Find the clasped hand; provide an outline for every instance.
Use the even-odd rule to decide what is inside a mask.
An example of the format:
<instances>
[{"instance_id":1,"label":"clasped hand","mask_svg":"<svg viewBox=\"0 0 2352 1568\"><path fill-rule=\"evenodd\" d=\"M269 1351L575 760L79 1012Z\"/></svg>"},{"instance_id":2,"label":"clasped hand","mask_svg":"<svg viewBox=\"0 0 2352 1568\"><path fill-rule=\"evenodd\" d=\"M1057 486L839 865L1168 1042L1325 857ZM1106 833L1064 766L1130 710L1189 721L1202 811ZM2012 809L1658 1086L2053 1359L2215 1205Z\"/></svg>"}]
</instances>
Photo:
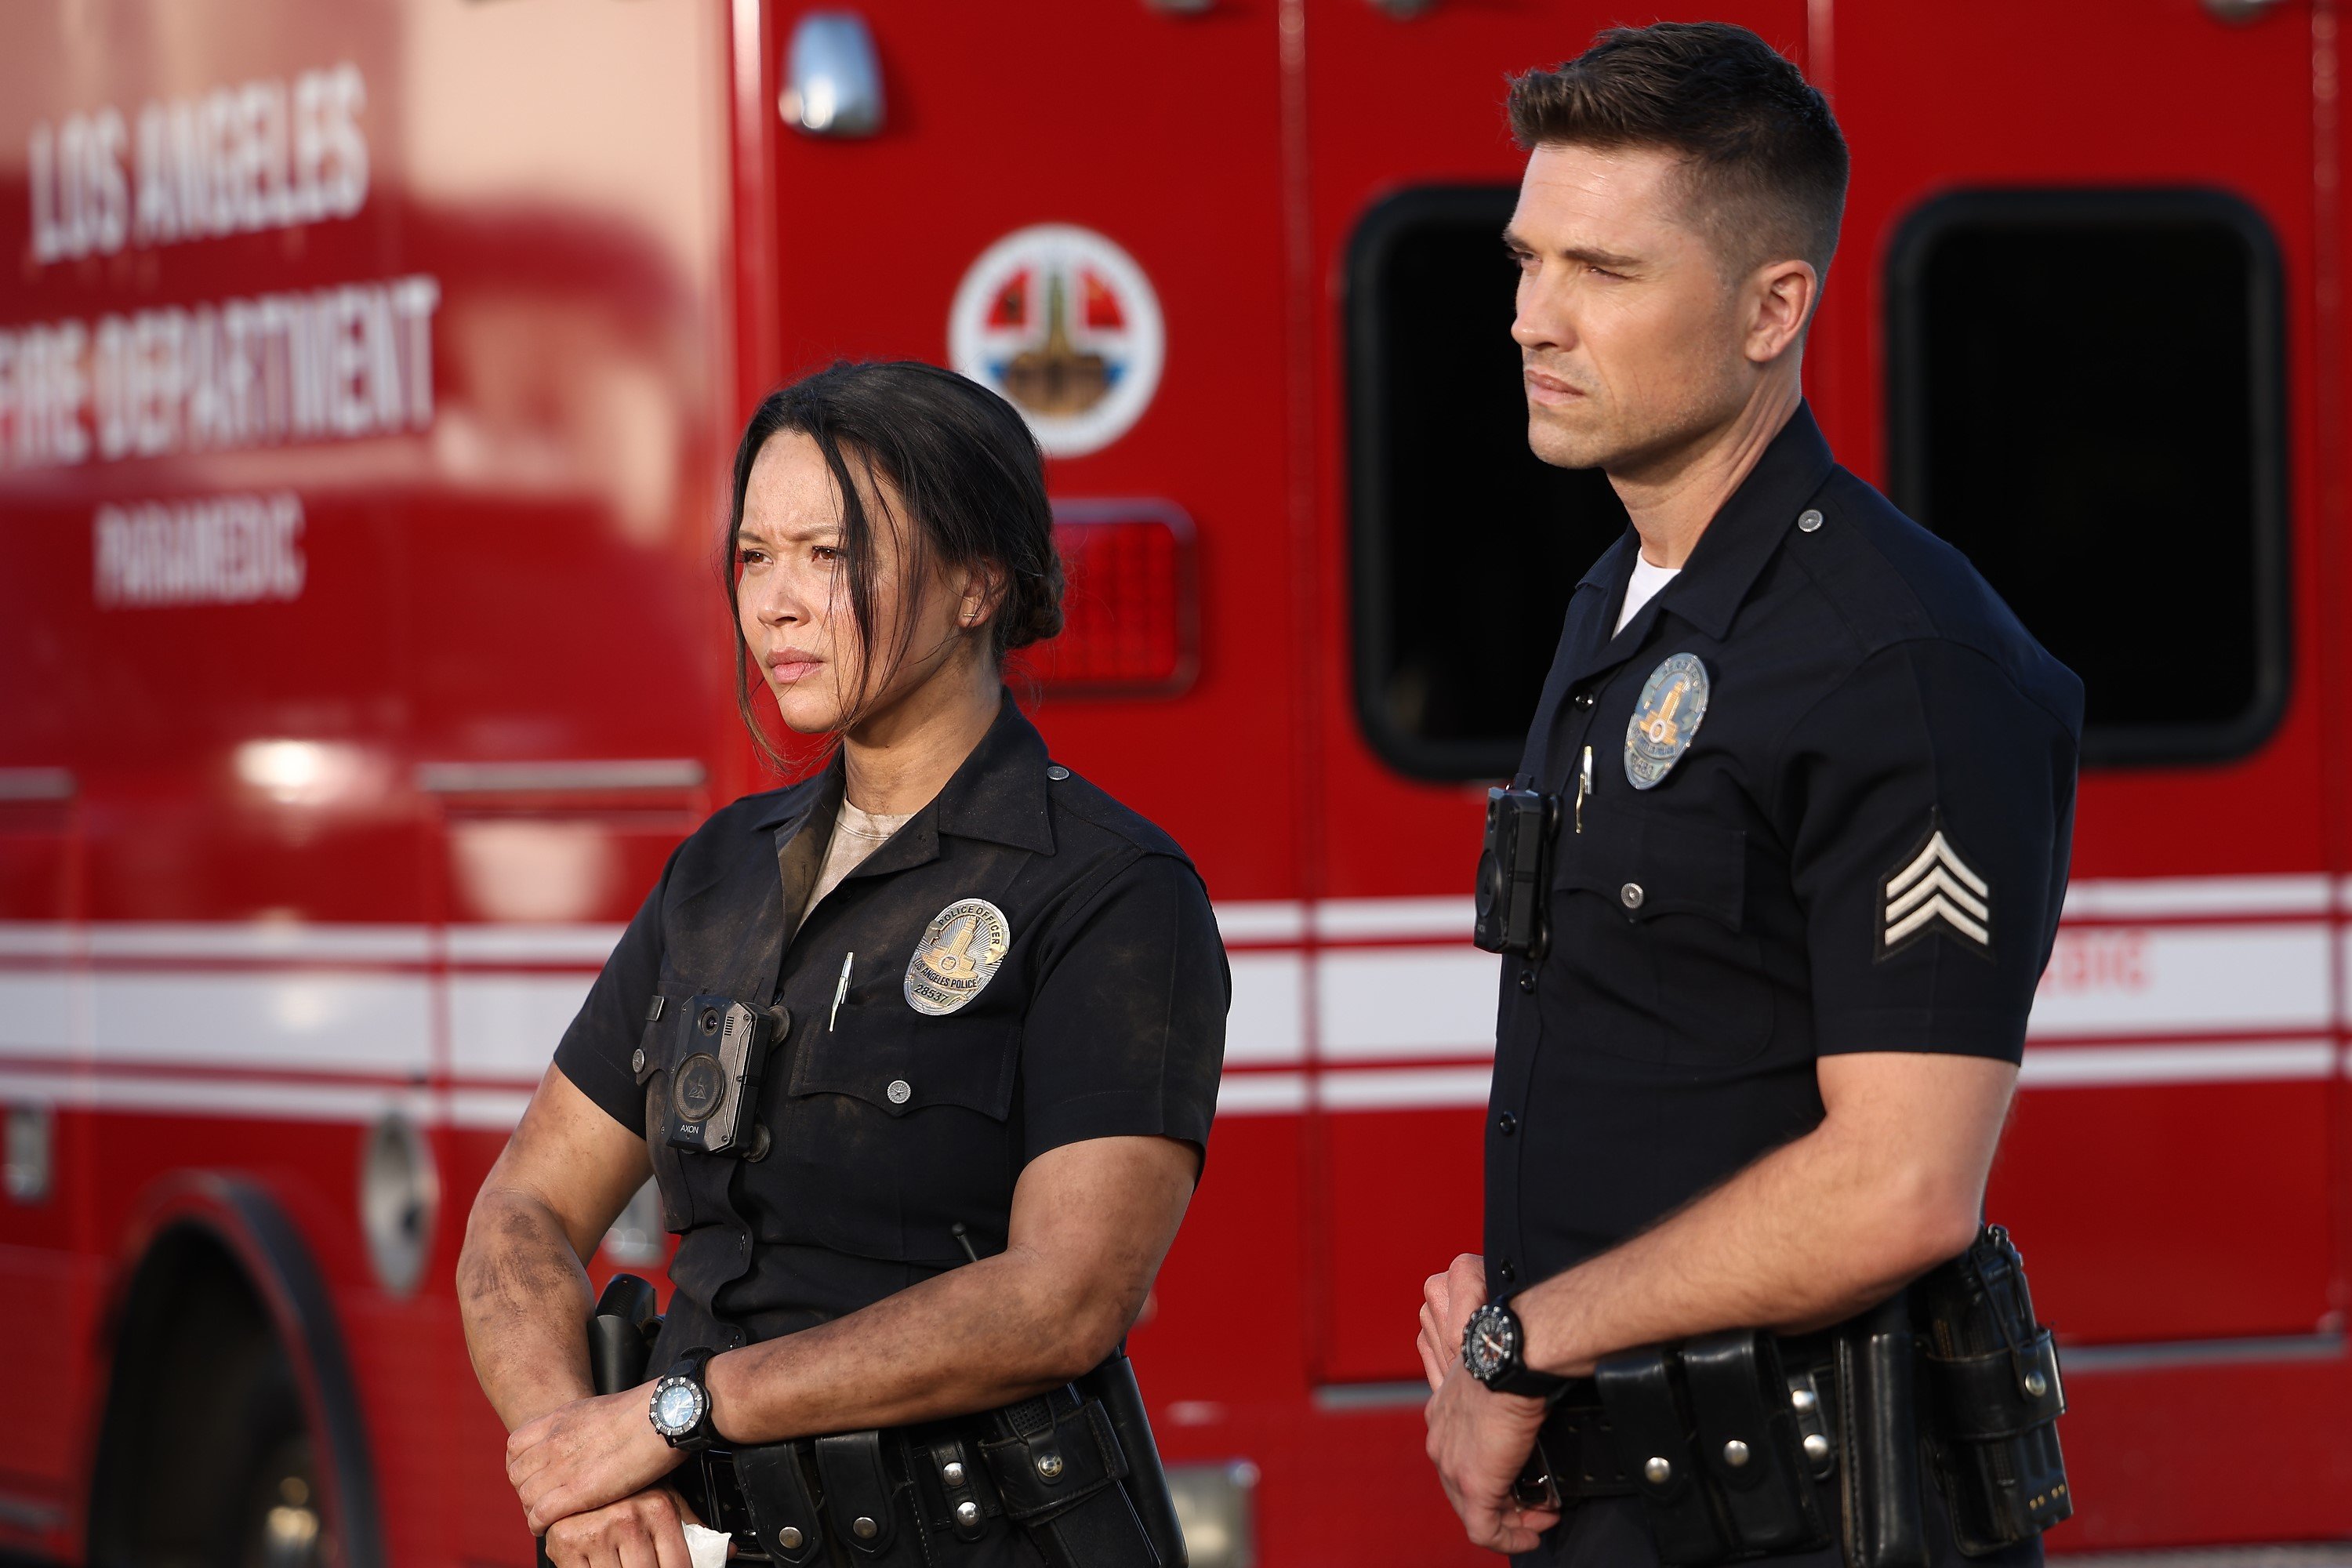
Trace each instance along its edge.
<instances>
[{"instance_id":1,"label":"clasped hand","mask_svg":"<svg viewBox=\"0 0 2352 1568\"><path fill-rule=\"evenodd\" d=\"M1558 1512L1520 1507L1512 1488L1532 1449L1546 1411L1542 1400L1494 1393L1476 1381L1461 1364L1460 1349L1468 1318L1486 1299L1483 1258L1462 1254L1445 1273L1431 1276L1425 1283L1417 1345L1433 1394L1425 1407L1426 1451L1471 1542L1504 1554L1529 1552L1540 1545L1540 1533L1559 1521Z\"/></svg>"},{"instance_id":2,"label":"clasped hand","mask_svg":"<svg viewBox=\"0 0 2352 1568\"><path fill-rule=\"evenodd\" d=\"M647 1419L651 1384L619 1394L579 1400L515 1429L507 1441L507 1469L532 1531L546 1537L550 1559L562 1568L688 1568L682 1523L698 1521L675 1491L654 1485L685 1458L663 1440Z\"/></svg>"}]
</instances>

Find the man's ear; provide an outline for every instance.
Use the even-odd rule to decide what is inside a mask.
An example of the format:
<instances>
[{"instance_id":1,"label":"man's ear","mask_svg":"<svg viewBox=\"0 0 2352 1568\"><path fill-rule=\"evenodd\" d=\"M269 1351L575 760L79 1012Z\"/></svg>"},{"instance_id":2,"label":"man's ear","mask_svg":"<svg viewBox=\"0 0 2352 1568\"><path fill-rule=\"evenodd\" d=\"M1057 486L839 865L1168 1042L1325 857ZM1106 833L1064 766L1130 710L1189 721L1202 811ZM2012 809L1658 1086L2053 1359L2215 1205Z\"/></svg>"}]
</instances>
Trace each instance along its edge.
<instances>
[{"instance_id":1,"label":"man's ear","mask_svg":"<svg viewBox=\"0 0 2352 1568\"><path fill-rule=\"evenodd\" d=\"M1748 290L1751 307L1744 348L1748 359L1760 366L1777 360L1801 340L1820 293L1820 278L1811 263L1797 258L1769 263L1751 275Z\"/></svg>"}]
</instances>

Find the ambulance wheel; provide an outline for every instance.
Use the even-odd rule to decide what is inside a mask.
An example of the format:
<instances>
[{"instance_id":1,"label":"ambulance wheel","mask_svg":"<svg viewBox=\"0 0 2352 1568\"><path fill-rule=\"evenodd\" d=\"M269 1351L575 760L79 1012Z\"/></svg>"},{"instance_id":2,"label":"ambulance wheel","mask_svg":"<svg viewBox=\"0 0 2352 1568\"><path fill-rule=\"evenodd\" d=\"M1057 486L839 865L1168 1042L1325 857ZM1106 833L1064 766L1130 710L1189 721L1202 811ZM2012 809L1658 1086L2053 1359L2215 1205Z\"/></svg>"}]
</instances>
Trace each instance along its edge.
<instances>
[{"instance_id":1,"label":"ambulance wheel","mask_svg":"<svg viewBox=\"0 0 2352 1568\"><path fill-rule=\"evenodd\" d=\"M257 1438L241 1494L236 1568L317 1568L330 1560L331 1544L323 1529L307 1433L303 1429L297 1407L254 1433Z\"/></svg>"},{"instance_id":2,"label":"ambulance wheel","mask_svg":"<svg viewBox=\"0 0 2352 1568\"><path fill-rule=\"evenodd\" d=\"M234 1257L192 1226L161 1237L137 1273L121 1313L104 1426L89 1501L89 1563L106 1568L332 1568L349 1557L323 1514L316 1468L324 1452L310 1431L295 1368L263 1300Z\"/></svg>"}]
</instances>

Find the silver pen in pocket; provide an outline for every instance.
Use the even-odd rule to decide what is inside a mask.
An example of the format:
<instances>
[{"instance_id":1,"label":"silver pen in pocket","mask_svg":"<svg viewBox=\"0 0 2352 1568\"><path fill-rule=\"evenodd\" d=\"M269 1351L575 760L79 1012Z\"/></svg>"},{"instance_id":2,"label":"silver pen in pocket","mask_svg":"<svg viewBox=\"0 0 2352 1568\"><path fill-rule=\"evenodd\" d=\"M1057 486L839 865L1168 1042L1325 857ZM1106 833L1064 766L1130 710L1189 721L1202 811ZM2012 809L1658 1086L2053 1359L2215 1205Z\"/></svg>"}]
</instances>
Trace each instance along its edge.
<instances>
[{"instance_id":1,"label":"silver pen in pocket","mask_svg":"<svg viewBox=\"0 0 2352 1568\"><path fill-rule=\"evenodd\" d=\"M828 1019L828 1033L833 1032L840 1006L846 994L850 984L852 965L855 956L854 950L845 953Z\"/></svg>"}]
</instances>

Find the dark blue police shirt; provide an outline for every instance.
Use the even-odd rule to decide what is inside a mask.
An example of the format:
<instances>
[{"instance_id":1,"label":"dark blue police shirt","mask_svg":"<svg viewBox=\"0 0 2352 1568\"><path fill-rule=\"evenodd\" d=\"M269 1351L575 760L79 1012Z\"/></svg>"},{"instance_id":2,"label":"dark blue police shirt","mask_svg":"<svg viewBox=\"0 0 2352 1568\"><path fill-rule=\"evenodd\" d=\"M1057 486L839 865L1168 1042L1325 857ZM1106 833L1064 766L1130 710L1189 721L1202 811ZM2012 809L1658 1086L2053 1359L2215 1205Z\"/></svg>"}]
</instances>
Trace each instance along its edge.
<instances>
[{"instance_id":1,"label":"dark blue police shirt","mask_svg":"<svg viewBox=\"0 0 2352 1568\"><path fill-rule=\"evenodd\" d=\"M1219 1082L1230 981L1210 902L1196 871L1172 839L1097 788L1050 763L1043 739L1007 697L992 727L939 795L812 909L802 909L822 862L843 786L840 759L812 779L727 805L681 845L615 950L555 1053L556 1065L588 1098L649 1144L667 1226L682 1238L669 1271L676 1289L656 1364L692 1347L731 1348L841 1317L965 1261L951 1227L961 1222L983 1253L1004 1245L1013 1185L1028 1161L1067 1142L1114 1135L1156 1135L1206 1145ZM758 1108L772 1146L757 1163L668 1146L670 1070L693 1037L648 1016L658 994L670 1022L699 994L784 1006L791 1026L768 1060ZM950 904L976 897L1003 911L1011 937L999 970L968 1003L940 1016L916 1011L903 990L909 963L931 921ZM845 955L851 955L848 990L834 1007Z\"/></svg>"},{"instance_id":2,"label":"dark blue police shirt","mask_svg":"<svg viewBox=\"0 0 2352 1568\"><path fill-rule=\"evenodd\" d=\"M1845 1052L1919 1050L2020 1061L2028 1010L2053 941L2067 874L2082 703L2081 682L2037 644L1966 560L1834 462L1810 413L1801 406L1701 537L1684 570L1612 636L1640 541L1629 531L1577 585L1517 782L1561 795L1545 959L1505 958L1486 1161L1488 1288L1500 1296L1563 1270L1636 1232L1822 1120L1815 1060ZM1635 790L1625 767L1628 725L1652 671L1677 653L1696 655L1709 680L1706 710L1686 751L1654 788ZM1576 777L1589 744L1594 785L1575 822Z\"/></svg>"}]
</instances>

